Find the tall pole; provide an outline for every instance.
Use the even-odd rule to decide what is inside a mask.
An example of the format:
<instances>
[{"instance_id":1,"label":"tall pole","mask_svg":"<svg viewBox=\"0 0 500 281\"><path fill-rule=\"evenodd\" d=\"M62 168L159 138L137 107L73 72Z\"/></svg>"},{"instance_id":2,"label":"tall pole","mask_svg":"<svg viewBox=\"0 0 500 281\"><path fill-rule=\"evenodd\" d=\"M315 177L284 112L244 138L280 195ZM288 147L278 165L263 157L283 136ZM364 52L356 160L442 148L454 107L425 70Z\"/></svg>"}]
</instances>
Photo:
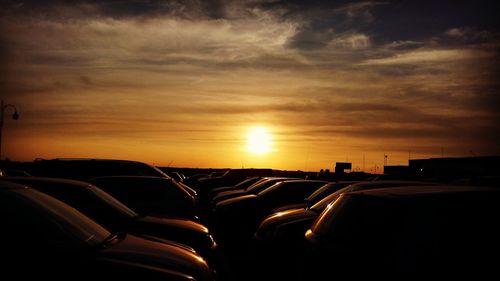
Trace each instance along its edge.
<instances>
[{"instance_id":1,"label":"tall pole","mask_svg":"<svg viewBox=\"0 0 500 281\"><path fill-rule=\"evenodd\" d=\"M0 110L1 108L0 117L0 162L1 164L2 156L1 150L2 146L2 133L3 129L4 115L4 109L5 109L4 105L4 101L2 99L1 101L1 105Z\"/></svg>"},{"instance_id":2,"label":"tall pole","mask_svg":"<svg viewBox=\"0 0 500 281\"><path fill-rule=\"evenodd\" d=\"M365 155L363 152L363 172L367 172L365 170Z\"/></svg>"},{"instance_id":3,"label":"tall pole","mask_svg":"<svg viewBox=\"0 0 500 281\"><path fill-rule=\"evenodd\" d=\"M9 107L13 108L14 112L12 116L13 119L16 120L19 118L19 115L15 106L11 104L4 104L4 102L5 101L1 100L0 105L0 163L1 165L2 155L2 139L4 119L4 115L5 109Z\"/></svg>"}]
</instances>

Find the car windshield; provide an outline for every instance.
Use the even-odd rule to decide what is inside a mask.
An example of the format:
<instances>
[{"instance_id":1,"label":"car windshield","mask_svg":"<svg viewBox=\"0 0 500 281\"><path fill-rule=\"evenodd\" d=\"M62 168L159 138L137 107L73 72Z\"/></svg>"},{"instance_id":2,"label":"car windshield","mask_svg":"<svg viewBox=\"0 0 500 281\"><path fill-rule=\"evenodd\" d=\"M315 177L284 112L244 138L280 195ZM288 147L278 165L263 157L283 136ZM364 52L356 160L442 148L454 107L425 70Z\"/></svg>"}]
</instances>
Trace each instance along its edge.
<instances>
[{"instance_id":1,"label":"car windshield","mask_svg":"<svg viewBox=\"0 0 500 281\"><path fill-rule=\"evenodd\" d=\"M129 208L113 197L107 193L98 188L94 187L95 188L89 188L90 191L108 204L112 206L115 210L119 211L123 216L127 217L134 218L138 216L138 214Z\"/></svg>"},{"instance_id":2,"label":"car windshield","mask_svg":"<svg viewBox=\"0 0 500 281\"><path fill-rule=\"evenodd\" d=\"M366 242L371 245L370 241L376 241L382 245L386 245L383 241L387 242L392 241L391 234L400 233L401 227L400 222L410 218L406 216L408 208L414 208L414 203L410 200L399 201L380 197L368 197L361 195L353 195L349 193L344 193L336 200L330 204L326 208L311 226L311 230L314 235L318 237L327 237L331 241L342 241L348 245L350 241L359 245Z\"/></svg>"},{"instance_id":3,"label":"car windshield","mask_svg":"<svg viewBox=\"0 0 500 281\"><path fill-rule=\"evenodd\" d=\"M245 190L248 193L257 193L273 185L278 182L285 180L283 179L268 179L268 180L255 184L249 187Z\"/></svg>"},{"instance_id":4,"label":"car windshield","mask_svg":"<svg viewBox=\"0 0 500 281\"><path fill-rule=\"evenodd\" d=\"M260 196L265 195L263 194L273 193L273 191L280 189L281 189L281 186L285 185L286 182L279 182L260 191L258 194Z\"/></svg>"},{"instance_id":5,"label":"car windshield","mask_svg":"<svg viewBox=\"0 0 500 281\"><path fill-rule=\"evenodd\" d=\"M347 191L349 191L353 188L351 186L347 186L327 196L321 200L317 202L317 203L310 207L310 211L311 210L318 212L322 212L331 202L335 200L343 193Z\"/></svg>"},{"instance_id":6,"label":"car windshield","mask_svg":"<svg viewBox=\"0 0 500 281\"><path fill-rule=\"evenodd\" d=\"M324 196L324 194L330 190L335 186L338 184L336 183L329 183L324 185L311 194L306 200L311 203L315 202Z\"/></svg>"},{"instance_id":7,"label":"car windshield","mask_svg":"<svg viewBox=\"0 0 500 281\"><path fill-rule=\"evenodd\" d=\"M255 184L256 183L260 182L261 180L260 178L254 177L255 178L250 178L243 181L239 183L234 186L235 189L243 189L251 186Z\"/></svg>"},{"instance_id":8,"label":"car windshield","mask_svg":"<svg viewBox=\"0 0 500 281\"><path fill-rule=\"evenodd\" d=\"M309 208L314 211L321 212L325 209L328 204L337 199L339 195L345 192L350 191L354 191L370 189L383 188L388 188L404 186L410 185L415 186L430 185L434 185L434 183L420 182L403 182L405 181L397 182L386 182L380 181L382 182L362 182L349 185L327 196Z\"/></svg>"},{"instance_id":9,"label":"car windshield","mask_svg":"<svg viewBox=\"0 0 500 281\"><path fill-rule=\"evenodd\" d=\"M166 174L158 168L157 167L146 164L144 164L150 167L153 171L152 170L151 176L163 177L168 178L172 178Z\"/></svg>"},{"instance_id":10,"label":"car windshield","mask_svg":"<svg viewBox=\"0 0 500 281\"><path fill-rule=\"evenodd\" d=\"M31 205L47 214L52 222L56 223L78 240L92 246L101 245L105 239L111 235L110 232L81 213L65 204L47 195L32 189L21 189L13 191L31 202Z\"/></svg>"},{"instance_id":11,"label":"car windshield","mask_svg":"<svg viewBox=\"0 0 500 281\"><path fill-rule=\"evenodd\" d=\"M343 194L339 194L334 201L327 204L324 210L321 214L313 223L310 228L311 231L316 234L320 234L325 226L327 219L329 223L332 219L334 213L335 214L336 210L341 209L341 204L342 206L345 202L344 198L339 195Z\"/></svg>"}]
</instances>

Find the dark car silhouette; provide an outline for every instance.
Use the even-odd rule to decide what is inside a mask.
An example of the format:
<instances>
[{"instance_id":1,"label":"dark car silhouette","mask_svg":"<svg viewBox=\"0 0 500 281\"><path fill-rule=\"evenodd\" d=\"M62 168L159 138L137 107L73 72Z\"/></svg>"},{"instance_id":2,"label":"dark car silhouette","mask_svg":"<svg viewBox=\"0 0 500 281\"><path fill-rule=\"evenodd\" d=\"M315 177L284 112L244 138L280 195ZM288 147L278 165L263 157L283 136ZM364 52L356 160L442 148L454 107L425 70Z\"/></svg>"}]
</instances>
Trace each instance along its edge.
<instances>
[{"instance_id":1,"label":"dark car silhouette","mask_svg":"<svg viewBox=\"0 0 500 281\"><path fill-rule=\"evenodd\" d=\"M295 205L290 205L279 208L262 220L254 235L256 254L261 269L268 272L278 274L277 277L283 278L282 272L292 264L301 262L300 258L304 253L306 245L306 241L303 236L307 230L314 221L328 205L342 194L349 191L375 189L380 188L393 188L410 185L419 186L435 185L434 183L406 181L382 181L378 182L360 182L349 185L336 191L332 186L330 191L334 192L327 196L324 191L330 188L320 188L309 197L316 198L317 203L304 207L294 208ZM324 198L318 201L316 197L319 194L323 194ZM290 278L294 276L295 272L290 272L291 276L286 276Z\"/></svg>"},{"instance_id":2,"label":"dark car silhouette","mask_svg":"<svg viewBox=\"0 0 500 281\"><path fill-rule=\"evenodd\" d=\"M275 177L265 177L257 182L247 187L230 190L222 191L214 194L213 198L211 200L211 205L214 206L218 203L225 200L245 195L256 194L262 191L279 182L287 180L294 180L297 178Z\"/></svg>"},{"instance_id":3,"label":"dark car silhouette","mask_svg":"<svg viewBox=\"0 0 500 281\"><path fill-rule=\"evenodd\" d=\"M319 188L309 196L305 198L303 202L295 204L287 205L273 210L272 212L275 213L285 211L290 209L305 208L309 207L315 204L324 198L332 193L352 184L358 183L358 181L342 181L338 182L330 182L326 184Z\"/></svg>"},{"instance_id":4,"label":"dark car silhouette","mask_svg":"<svg viewBox=\"0 0 500 281\"><path fill-rule=\"evenodd\" d=\"M306 269L303 276L305 280L320 280L335 275L382 277L423 276L443 277L474 276L474 279L497 279L500 247L500 229L497 225L500 215L500 190L494 188L467 186L419 186L368 190L344 193L335 201L331 203L306 232L306 238L310 244L309 250L305 256Z\"/></svg>"},{"instance_id":5,"label":"dark car silhouette","mask_svg":"<svg viewBox=\"0 0 500 281\"><path fill-rule=\"evenodd\" d=\"M0 247L2 251L2 260L0 267L3 276L9 279L24 280L35 278L45 280L131 280L213 280L212 273L204 259L188 248L169 243L165 240L153 241L122 233L112 233L75 209L52 197L22 185L0 181L0 222L2 226L0 233Z\"/></svg>"},{"instance_id":6,"label":"dark car silhouette","mask_svg":"<svg viewBox=\"0 0 500 281\"><path fill-rule=\"evenodd\" d=\"M309 226L330 203L343 193L353 191L383 188L388 188L406 186L418 186L437 185L434 183L426 182L404 181L380 181L376 182L362 182L354 183L335 191L335 188L331 188L332 193L322 192L317 192L324 190L319 189L311 195L309 201L315 204L306 204L306 206L294 205L289 205L276 209L263 220L260 225L255 234L255 238L262 241L272 243L277 247L276 243L286 243L290 247L289 243L292 243L292 246L299 246L299 241L303 241L303 235ZM321 199L317 197L320 194L324 195ZM335 187L335 183L330 185ZM347 184L348 182L342 183Z\"/></svg>"},{"instance_id":7,"label":"dark car silhouette","mask_svg":"<svg viewBox=\"0 0 500 281\"><path fill-rule=\"evenodd\" d=\"M12 177L0 179L26 185L60 200L81 212L97 222L115 232L125 232L145 237L156 237L173 241L187 245L193 248L210 261L215 264L217 244L207 228L199 223L184 219L174 218L142 217L113 197L95 186L85 182L63 179L24 177Z\"/></svg>"},{"instance_id":8,"label":"dark car silhouette","mask_svg":"<svg viewBox=\"0 0 500 281\"><path fill-rule=\"evenodd\" d=\"M215 208L215 212L218 222L218 226L228 230L238 230L243 234L247 231L254 231L262 219L274 209L284 205L302 202L308 196L320 187L327 183L326 181L308 180L288 180L279 182L256 194L246 195L225 200L218 203Z\"/></svg>"},{"instance_id":9,"label":"dark car silhouette","mask_svg":"<svg viewBox=\"0 0 500 281\"><path fill-rule=\"evenodd\" d=\"M85 180L92 178L103 176L123 176L125 175L162 177L171 178L159 169L148 164L136 161L105 159L69 159L61 158L48 160L42 159L38 159L33 162L28 172L34 176L43 177L64 178L68 179Z\"/></svg>"},{"instance_id":10,"label":"dark car silhouette","mask_svg":"<svg viewBox=\"0 0 500 281\"><path fill-rule=\"evenodd\" d=\"M209 191L208 196L210 198L212 198L219 194L219 193L227 191L240 190L244 190L249 187L259 182L265 181L267 179L264 177L252 177L247 179L246 179L239 183L235 185L215 188Z\"/></svg>"},{"instance_id":11,"label":"dark car silhouette","mask_svg":"<svg viewBox=\"0 0 500 281\"><path fill-rule=\"evenodd\" d=\"M166 178L139 176L109 176L107 177L100 177L91 179L87 181L108 193L142 216L150 215L167 216L173 216L190 219L195 219L195 209L197 199L183 186L174 180Z\"/></svg>"}]
</instances>

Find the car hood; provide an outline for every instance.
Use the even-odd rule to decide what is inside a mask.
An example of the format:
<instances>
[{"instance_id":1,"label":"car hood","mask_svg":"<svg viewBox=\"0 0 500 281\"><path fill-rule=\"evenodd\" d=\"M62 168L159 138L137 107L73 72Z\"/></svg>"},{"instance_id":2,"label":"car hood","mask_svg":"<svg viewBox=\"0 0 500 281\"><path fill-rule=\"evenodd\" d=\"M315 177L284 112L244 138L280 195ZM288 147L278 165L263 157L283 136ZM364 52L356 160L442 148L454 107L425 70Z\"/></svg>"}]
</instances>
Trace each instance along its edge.
<instances>
[{"instance_id":1,"label":"car hood","mask_svg":"<svg viewBox=\"0 0 500 281\"><path fill-rule=\"evenodd\" d=\"M183 273L192 276L197 280L210 280L212 272L203 258L189 250L174 244L156 242L131 235L127 235L121 242L100 251L97 258L102 262L126 263L129 265L144 266L175 271Z\"/></svg>"},{"instance_id":2,"label":"car hood","mask_svg":"<svg viewBox=\"0 0 500 281\"><path fill-rule=\"evenodd\" d=\"M204 255L217 248L217 244L210 233L208 228L196 222L178 218L164 218L145 216L147 217L141 217L136 219L132 227L131 232L143 236L152 236L181 243L193 248Z\"/></svg>"},{"instance_id":3,"label":"car hood","mask_svg":"<svg viewBox=\"0 0 500 281\"><path fill-rule=\"evenodd\" d=\"M217 194L213 199L213 201L218 202L222 201L222 200L247 194L244 190L238 189L240 190L234 190L224 191Z\"/></svg>"},{"instance_id":4,"label":"car hood","mask_svg":"<svg viewBox=\"0 0 500 281\"><path fill-rule=\"evenodd\" d=\"M289 226L293 224L307 223L315 219L318 215L318 213L304 208L300 208L298 209L290 209L285 211L274 213L265 218L261 223L255 234L255 238L262 240L271 240L277 238L277 230L282 226L287 225ZM304 229L304 233L305 231L308 229Z\"/></svg>"},{"instance_id":5,"label":"car hood","mask_svg":"<svg viewBox=\"0 0 500 281\"><path fill-rule=\"evenodd\" d=\"M192 231L207 234L209 234L209 229L203 225L199 223L193 221L180 218L165 218L161 217L145 216L146 217L141 217L137 219L137 221L146 224L153 224L160 225L166 227L170 227L189 230Z\"/></svg>"},{"instance_id":6,"label":"car hood","mask_svg":"<svg viewBox=\"0 0 500 281\"><path fill-rule=\"evenodd\" d=\"M214 195L224 191L228 191L233 190L236 188L233 186L225 186L223 187L219 187L211 190L209 193L210 194Z\"/></svg>"},{"instance_id":7,"label":"car hood","mask_svg":"<svg viewBox=\"0 0 500 281\"><path fill-rule=\"evenodd\" d=\"M228 199L218 202L215 206L215 212L221 215L239 216L239 212L244 212L251 209L255 209L258 205L260 200L258 196L252 194L250 195L245 195L232 198Z\"/></svg>"},{"instance_id":8,"label":"car hood","mask_svg":"<svg viewBox=\"0 0 500 281\"><path fill-rule=\"evenodd\" d=\"M293 204L287 205L277 208L272 211L272 213L284 212L289 210L300 209L306 209L304 208L308 207L308 203L296 203L298 204Z\"/></svg>"}]
</instances>

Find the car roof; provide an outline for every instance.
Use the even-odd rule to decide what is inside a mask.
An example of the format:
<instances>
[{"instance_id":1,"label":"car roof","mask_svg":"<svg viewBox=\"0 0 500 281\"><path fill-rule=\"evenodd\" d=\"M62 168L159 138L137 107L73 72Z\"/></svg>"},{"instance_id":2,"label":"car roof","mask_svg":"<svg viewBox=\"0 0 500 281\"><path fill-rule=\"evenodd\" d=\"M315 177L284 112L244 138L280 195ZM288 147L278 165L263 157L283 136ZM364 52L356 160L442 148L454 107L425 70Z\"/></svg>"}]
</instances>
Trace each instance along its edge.
<instances>
[{"instance_id":1,"label":"car roof","mask_svg":"<svg viewBox=\"0 0 500 281\"><path fill-rule=\"evenodd\" d=\"M51 183L60 185L75 186L73 187L87 188L93 185L91 184L86 182L68 179L55 178L41 177L4 177L0 180L3 181L11 181L15 182L20 181L25 182L29 187L29 182L46 183Z\"/></svg>"},{"instance_id":2,"label":"car roof","mask_svg":"<svg viewBox=\"0 0 500 281\"><path fill-rule=\"evenodd\" d=\"M425 196L439 194L473 193L476 192L500 192L500 189L496 188L475 186L464 186L442 185L432 185L428 186L410 186L391 188L372 189L348 192L344 195L362 195L366 196L389 197L410 197Z\"/></svg>"},{"instance_id":3,"label":"car roof","mask_svg":"<svg viewBox=\"0 0 500 281\"><path fill-rule=\"evenodd\" d=\"M285 180L280 182L284 184L287 183L315 183L313 182L328 184L326 183L330 183L328 181L318 180L314 180L296 179L293 179L289 180Z\"/></svg>"},{"instance_id":4,"label":"car roof","mask_svg":"<svg viewBox=\"0 0 500 281\"><path fill-rule=\"evenodd\" d=\"M6 180L2 180L1 182L0 180L0 191L7 191L14 190L27 189L28 187L24 185L12 182L10 182Z\"/></svg>"},{"instance_id":5,"label":"car roof","mask_svg":"<svg viewBox=\"0 0 500 281\"><path fill-rule=\"evenodd\" d=\"M143 162L132 160L110 159L100 158L99 158L56 158L52 159L35 159L35 162L45 162L43 161L52 162L62 161L60 162L68 161L66 162L74 161L78 161L82 162L89 161L93 161L98 162L96 161L103 162L112 162L131 163L141 163Z\"/></svg>"},{"instance_id":6,"label":"car roof","mask_svg":"<svg viewBox=\"0 0 500 281\"><path fill-rule=\"evenodd\" d=\"M130 175L113 175L109 176L100 176L89 179L89 181L98 180L102 180L102 179L106 180L121 179L144 179L162 181L166 181L164 180L170 181L173 179L171 178L167 178L152 176L148 176Z\"/></svg>"},{"instance_id":7,"label":"car roof","mask_svg":"<svg viewBox=\"0 0 500 281\"><path fill-rule=\"evenodd\" d=\"M403 186L420 185L424 184L427 185L437 185L439 184L433 182L419 181L414 181L394 180L383 180L379 181L359 181L355 183L352 184L354 185L373 186L394 185L405 185Z\"/></svg>"}]
</instances>

